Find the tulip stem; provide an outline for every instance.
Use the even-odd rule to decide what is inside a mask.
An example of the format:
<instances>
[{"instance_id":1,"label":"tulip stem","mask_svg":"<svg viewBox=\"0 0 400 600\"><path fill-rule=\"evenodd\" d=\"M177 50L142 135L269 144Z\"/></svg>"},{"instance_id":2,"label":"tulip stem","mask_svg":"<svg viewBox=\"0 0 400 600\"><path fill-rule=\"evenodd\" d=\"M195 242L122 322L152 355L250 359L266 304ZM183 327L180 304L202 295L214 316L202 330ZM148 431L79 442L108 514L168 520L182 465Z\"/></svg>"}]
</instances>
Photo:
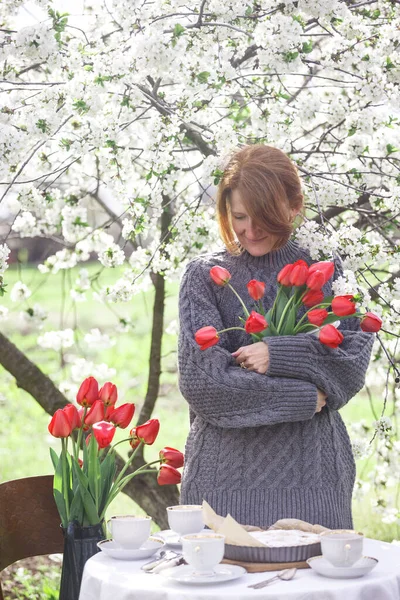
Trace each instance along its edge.
<instances>
[{"instance_id":1,"label":"tulip stem","mask_svg":"<svg viewBox=\"0 0 400 600\"><path fill-rule=\"evenodd\" d=\"M120 444L124 442L130 441L131 439L131 437L127 438L126 438L117 442L113 445L112 449L114 449Z\"/></svg>"},{"instance_id":2,"label":"tulip stem","mask_svg":"<svg viewBox=\"0 0 400 600\"><path fill-rule=\"evenodd\" d=\"M227 285L233 292L237 297L239 300L247 317L249 317L249 312L243 301L239 295L229 282Z\"/></svg>"},{"instance_id":3,"label":"tulip stem","mask_svg":"<svg viewBox=\"0 0 400 600\"><path fill-rule=\"evenodd\" d=\"M245 328L241 327L232 327L224 329L216 332L219 334L220 333L226 332L232 330L240 330L245 331Z\"/></svg>"},{"instance_id":4,"label":"tulip stem","mask_svg":"<svg viewBox=\"0 0 400 600\"><path fill-rule=\"evenodd\" d=\"M137 451L142 444L142 440L134 450L126 462L126 463L116 479L111 489L110 495L112 494L117 487L120 482L126 471L129 467L132 462L135 455Z\"/></svg>"},{"instance_id":5,"label":"tulip stem","mask_svg":"<svg viewBox=\"0 0 400 600\"><path fill-rule=\"evenodd\" d=\"M280 332L280 328L284 321L284 318L295 297L295 293L293 296L291 296L286 305L283 311L277 327L277 331L279 335Z\"/></svg>"},{"instance_id":6,"label":"tulip stem","mask_svg":"<svg viewBox=\"0 0 400 600\"><path fill-rule=\"evenodd\" d=\"M63 493L65 504L66 511L67 523L69 522L69 512L70 514L69 505L69 483L67 480L67 459L66 454L67 448L66 439L61 437L62 447L62 472L63 474L62 479L63 489Z\"/></svg>"},{"instance_id":7,"label":"tulip stem","mask_svg":"<svg viewBox=\"0 0 400 600\"><path fill-rule=\"evenodd\" d=\"M81 447L82 439L84 424L85 419L88 407L86 407L85 405L84 410L82 417L82 421L81 426L78 433L77 446L77 452L79 453Z\"/></svg>"}]
</instances>

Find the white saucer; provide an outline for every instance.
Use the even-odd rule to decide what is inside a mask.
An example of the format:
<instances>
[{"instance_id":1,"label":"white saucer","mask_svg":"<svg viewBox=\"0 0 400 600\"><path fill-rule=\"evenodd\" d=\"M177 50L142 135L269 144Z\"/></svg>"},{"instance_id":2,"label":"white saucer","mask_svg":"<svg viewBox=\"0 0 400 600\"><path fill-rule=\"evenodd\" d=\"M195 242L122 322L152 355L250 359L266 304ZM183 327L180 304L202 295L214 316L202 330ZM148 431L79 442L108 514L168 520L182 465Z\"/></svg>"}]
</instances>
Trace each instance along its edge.
<instances>
[{"instance_id":1,"label":"white saucer","mask_svg":"<svg viewBox=\"0 0 400 600\"><path fill-rule=\"evenodd\" d=\"M134 549L132 548L126 548L119 545L114 540L104 540L97 543L98 548L112 558L119 560L139 560L147 558L153 555L165 545L164 541L155 537L151 537L139 548Z\"/></svg>"},{"instance_id":2,"label":"white saucer","mask_svg":"<svg viewBox=\"0 0 400 600\"><path fill-rule=\"evenodd\" d=\"M307 561L306 561L312 569L316 571L320 575L332 578L356 578L361 577L367 574L378 564L378 560L376 558L364 556L351 566L349 567L335 567L322 556L310 557Z\"/></svg>"},{"instance_id":3,"label":"white saucer","mask_svg":"<svg viewBox=\"0 0 400 600\"><path fill-rule=\"evenodd\" d=\"M215 584L230 581L238 578L247 573L246 569L242 567L233 565L218 564L214 569L214 576L204 576L197 574L192 566L188 565L184 565L164 570L159 573L161 575L172 581L187 584Z\"/></svg>"},{"instance_id":4,"label":"white saucer","mask_svg":"<svg viewBox=\"0 0 400 600\"><path fill-rule=\"evenodd\" d=\"M171 548L180 549L182 548L181 537L180 535L169 529L170 530L165 530L157 532L157 536L164 540L165 544L169 547Z\"/></svg>"}]
</instances>

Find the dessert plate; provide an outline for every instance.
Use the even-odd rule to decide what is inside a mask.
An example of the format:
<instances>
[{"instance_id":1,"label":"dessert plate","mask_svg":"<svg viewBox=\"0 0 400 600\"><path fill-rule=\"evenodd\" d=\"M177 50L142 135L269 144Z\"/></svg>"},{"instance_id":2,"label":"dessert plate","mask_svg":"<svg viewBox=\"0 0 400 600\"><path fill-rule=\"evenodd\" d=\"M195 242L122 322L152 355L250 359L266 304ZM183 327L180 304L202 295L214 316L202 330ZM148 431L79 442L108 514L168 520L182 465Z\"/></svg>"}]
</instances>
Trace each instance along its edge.
<instances>
[{"instance_id":1,"label":"dessert plate","mask_svg":"<svg viewBox=\"0 0 400 600\"><path fill-rule=\"evenodd\" d=\"M126 548L119 545L113 540L104 540L97 543L99 549L112 558L119 560L141 560L152 556L165 545L164 541L155 537L151 537L139 548Z\"/></svg>"},{"instance_id":2,"label":"dessert plate","mask_svg":"<svg viewBox=\"0 0 400 600\"><path fill-rule=\"evenodd\" d=\"M169 548L182 549L181 536L173 531L169 529L170 530L165 530L157 532L157 536L161 538Z\"/></svg>"},{"instance_id":3,"label":"dessert plate","mask_svg":"<svg viewBox=\"0 0 400 600\"><path fill-rule=\"evenodd\" d=\"M219 564L214 569L214 575L206 576L198 574L192 566L188 565L184 565L161 571L160 574L170 580L186 584L193 584L197 585L202 584L215 584L230 581L238 578L247 573L246 569L242 567L233 565L223 565Z\"/></svg>"},{"instance_id":4,"label":"dessert plate","mask_svg":"<svg viewBox=\"0 0 400 600\"><path fill-rule=\"evenodd\" d=\"M310 558L306 561L311 568L320 575L332 578L356 578L361 577L367 574L378 564L378 560L376 558L364 556L350 567L335 567L322 556L318 556Z\"/></svg>"}]
</instances>

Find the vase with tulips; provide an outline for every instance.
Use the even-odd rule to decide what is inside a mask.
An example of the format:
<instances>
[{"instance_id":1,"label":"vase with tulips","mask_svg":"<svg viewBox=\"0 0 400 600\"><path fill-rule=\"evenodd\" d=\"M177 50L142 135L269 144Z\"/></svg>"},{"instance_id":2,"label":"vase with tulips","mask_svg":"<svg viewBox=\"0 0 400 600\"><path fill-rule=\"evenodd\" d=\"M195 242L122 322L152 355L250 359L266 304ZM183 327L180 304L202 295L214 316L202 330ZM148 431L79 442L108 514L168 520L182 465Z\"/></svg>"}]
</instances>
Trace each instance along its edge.
<instances>
[{"instance_id":1,"label":"vase with tulips","mask_svg":"<svg viewBox=\"0 0 400 600\"><path fill-rule=\"evenodd\" d=\"M61 452L59 456L51 447L50 452L55 471L53 492L65 538L63 569L60 593L60 600L77 600L85 561L98 550L96 543L105 537L104 520L108 506L133 478L144 473L155 473L151 465L160 464L156 479L159 485L176 484L180 482L181 475L178 469L183 466L184 455L174 448L166 447L160 450L158 459L142 466L130 473L130 468L138 450L143 444L152 445L156 440L160 426L158 419L152 419L131 429L128 437L111 446L116 430L128 428L134 415L135 407L134 403L126 403L116 407L118 394L116 386L108 381L100 389L95 377L89 377L82 382L77 395L77 406L69 404L55 412L48 427L50 434L61 439ZM116 463L116 446L123 443L129 444L132 451L122 470L118 474Z\"/></svg>"},{"instance_id":2,"label":"vase with tulips","mask_svg":"<svg viewBox=\"0 0 400 600\"><path fill-rule=\"evenodd\" d=\"M320 342L332 348L337 348L343 340L343 334L336 328L340 321L353 317L359 318L361 330L368 332L378 332L383 324L379 316L369 312L362 314L357 308L357 299L355 295L325 296L322 290L323 286L332 278L335 268L334 263L330 261L317 262L310 266L302 260L285 265L278 274L277 279L278 290L272 307L266 312L262 302L265 291L265 282L254 280L248 281L247 288L250 298L257 303L254 311L249 311L245 303L230 283L231 275L227 269L216 265L210 269L210 277L218 286L227 286L238 297L243 309L243 316L238 317L243 325L218 331L209 324L196 332L195 339L202 351L218 343L221 334L234 329L240 329L251 335L253 341L259 341L270 336L309 334L317 334ZM298 316L303 307L304 314Z\"/></svg>"}]
</instances>

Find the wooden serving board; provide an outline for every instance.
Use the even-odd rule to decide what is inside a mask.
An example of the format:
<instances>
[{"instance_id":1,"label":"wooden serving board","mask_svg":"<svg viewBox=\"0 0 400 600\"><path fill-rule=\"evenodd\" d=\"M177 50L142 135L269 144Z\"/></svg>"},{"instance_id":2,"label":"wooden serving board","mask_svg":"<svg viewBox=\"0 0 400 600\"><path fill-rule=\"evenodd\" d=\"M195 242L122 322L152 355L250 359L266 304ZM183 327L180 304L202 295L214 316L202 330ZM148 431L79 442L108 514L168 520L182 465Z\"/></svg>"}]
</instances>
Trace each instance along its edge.
<instances>
[{"instance_id":1,"label":"wooden serving board","mask_svg":"<svg viewBox=\"0 0 400 600\"><path fill-rule=\"evenodd\" d=\"M281 570L290 568L294 568L301 569L310 568L306 561L293 562L275 563L260 563L239 561L227 559L223 559L222 563L241 566L245 568L249 573L263 572Z\"/></svg>"}]
</instances>

